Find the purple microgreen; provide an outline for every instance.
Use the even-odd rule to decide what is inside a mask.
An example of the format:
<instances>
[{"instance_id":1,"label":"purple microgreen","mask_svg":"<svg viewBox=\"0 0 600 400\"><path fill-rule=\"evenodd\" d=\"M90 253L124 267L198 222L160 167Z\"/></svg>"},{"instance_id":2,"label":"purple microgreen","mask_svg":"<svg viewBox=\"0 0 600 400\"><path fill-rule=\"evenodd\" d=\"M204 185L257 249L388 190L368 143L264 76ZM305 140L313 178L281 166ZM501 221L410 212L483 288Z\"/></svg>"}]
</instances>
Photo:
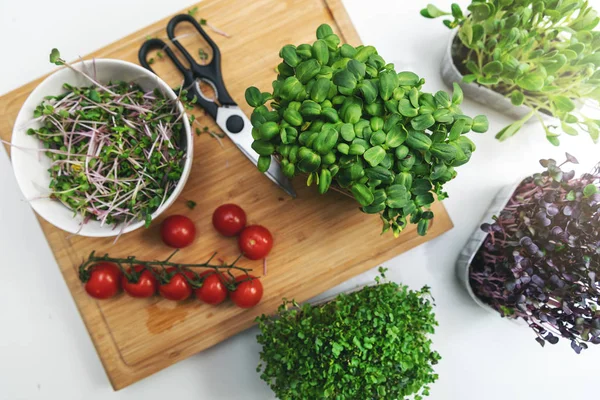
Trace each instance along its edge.
<instances>
[{"instance_id":1,"label":"purple microgreen","mask_svg":"<svg viewBox=\"0 0 600 400\"><path fill-rule=\"evenodd\" d=\"M577 354L588 347L586 343L600 344L600 314L596 311L600 302L600 199L598 195L600 183L600 164L591 172L575 179L574 174L563 172L554 160L541 160L540 164L546 168L545 172L531 176L522 181L503 210L493 223L485 223L480 227L488 235L475 257L470 269L470 283L477 296L505 317L524 319L536 335L536 340L543 346L546 341L554 345L561 338L571 341L571 347ZM567 163L577 163L576 159L567 153Z\"/></svg>"}]
</instances>

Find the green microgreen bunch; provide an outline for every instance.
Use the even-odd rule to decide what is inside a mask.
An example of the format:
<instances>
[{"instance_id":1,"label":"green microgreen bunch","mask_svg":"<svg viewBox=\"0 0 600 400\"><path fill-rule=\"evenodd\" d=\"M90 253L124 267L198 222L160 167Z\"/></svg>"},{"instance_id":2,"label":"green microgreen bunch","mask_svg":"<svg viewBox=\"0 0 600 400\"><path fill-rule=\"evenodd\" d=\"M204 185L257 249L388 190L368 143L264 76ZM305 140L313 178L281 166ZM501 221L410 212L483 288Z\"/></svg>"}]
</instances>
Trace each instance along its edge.
<instances>
[{"instance_id":1,"label":"green microgreen bunch","mask_svg":"<svg viewBox=\"0 0 600 400\"><path fill-rule=\"evenodd\" d=\"M321 194L326 193L332 184L350 192L365 213L381 214L384 232L390 229L397 236L409 222L418 224L418 234L425 235L433 215L429 208L434 201L434 194L441 200L447 196L442 185L456 176L455 168L468 162L476 145L464 135L470 131L484 132L489 128L486 116L478 116L473 119L463 114L459 106L464 98L461 89L456 84L452 97L442 90L432 95L421 90L425 81L412 72L395 72L393 64L386 63L373 46L340 45L340 39L327 24L317 28L317 40L313 44L285 45L280 52L283 61L277 68L279 74L273 84L273 93L262 93L253 86L246 90L246 101L255 109L251 116L253 141L252 147L260 156L258 167L263 172L268 170L273 153L279 158L283 173L289 177L306 173L308 185L316 183Z\"/></svg>"},{"instance_id":2,"label":"green microgreen bunch","mask_svg":"<svg viewBox=\"0 0 600 400\"><path fill-rule=\"evenodd\" d=\"M535 115L543 126L548 140L558 146L561 131L570 135L577 135L579 130L587 132L596 143L600 135L600 120L596 120L581 112L577 105L589 100L596 103L600 102L600 32L593 30L600 20L596 11L584 0L474 0L467 8L470 12L467 16L457 4L452 4L451 13L442 12L431 4L420 13L429 18L451 15L453 20L447 19L443 23L450 28L458 27L458 39L453 46L453 54L456 64L464 75L464 82L475 82L507 96L515 106L525 105L532 110L528 115L504 128L496 136L500 141L515 135L525 123ZM559 120L560 126L547 125L540 113L554 116Z\"/></svg>"},{"instance_id":3,"label":"green microgreen bunch","mask_svg":"<svg viewBox=\"0 0 600 400\"><path fill-rule=\"evenodd\" d=\"M260 331L257 340L262 346L258 371L279 399L405 399L408 395L417 400L429 394L429 386L439 378L432 368L441 358L438 353L431 349L432 342L430 336L437 325L430 296L429 288L425 287L418 291L409 290L407 286L389 282L381 283L377 277L377 285L365 287L357 292L339 295L332 301L316 306L305 304L301 307L293 301L284 301L274 316L261 315L257 320Z\"/></svg>"},{"instance_id":4,"label":"green microgreen bunch","mask_svg":"<svg viewBox=\"0 0 600 400\"><path fill-rule=\"evenodd\" d=\"M51 196L82 216L86 222L92 219L105 224L129 223L135 220L145 220L147 225L151 222L151 216L165 201L173 191L182 175L185 152L181 142L185 140L183 119L186 115L178 110L179 99L170 101L160 90L144 91L137 84L128 82L112 82L104 86L82 71L73 69L93 82L91 86L79 87L63 84L64 93L54 96L47 96L41 104L36 107L33 117L42 126L28 129L27 133L36 137L41 141L51 162L49 169ZM51 62L74 69L61 58L58 50L53 49L50 58Z\"/></svg>"}]
</instances>

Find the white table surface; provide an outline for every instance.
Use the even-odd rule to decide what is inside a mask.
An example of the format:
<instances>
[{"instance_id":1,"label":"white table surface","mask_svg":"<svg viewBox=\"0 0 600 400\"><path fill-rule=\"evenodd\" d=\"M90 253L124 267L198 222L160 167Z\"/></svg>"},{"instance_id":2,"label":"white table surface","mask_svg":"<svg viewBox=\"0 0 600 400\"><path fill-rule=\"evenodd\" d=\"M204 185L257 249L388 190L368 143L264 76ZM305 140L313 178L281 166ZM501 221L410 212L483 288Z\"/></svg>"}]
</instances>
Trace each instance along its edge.
<instances>
[{"instance_id":1,"label":"white table surface","mask_svg":"<svg viewBox=\"0 0 600 400\"><path fill-rule=\"evenodd\" d=\"M390 278L418 288L426 284L431 286L437 305L436 313L440 325L434 337L434 345L444 358L436 368L440 378L432 387L431 399L490 400L543 398L547 400L594 398L597 394L599 348L592 348L577 356L566 341L543 349L536 343L532 332L478 308L454 278L454 264L458 254L498 189L523 175L538 170L538 158L555 157L560 160L565 150L577 156L586 171L599 159L599 148L587 137L563 137L563 147L555 148L544 139L541 127L532 124L506 143L497 143L492 135L508 122L506 118L466 98L463 109L469 116L485 112L489 116L491 130L488 134L471 136L478 146L470 163L460 168L458 178L448 185L449 199L444 202L456 226L452 231L386 263ZM249 330L118 392L112 390L87 332L31 209L23 199L14 179L6 153L2 150L0 156L0 299L0 399L172 399L185 397L199 399L271 399L273 395L255 371L260 348L255 341L256 329ZM86 54L172 13L188 7L193 0L148 1L140 0L105 0L97 2L62 0L39 2L0 0L0 37L4 38L0 68L0 95L52 70L47 54L52 47L58 47L67 59ZM437 70L450 32L440 22L420 18L418 11L426 1L370 0L344 0L346 7L364 43L376 45L385 60L396 61L397 69L411 69L427 79L426 89L432 92L444 88ZM335 289L339 291L370 280L377 274L374 269ZM438 5L449 7L450 1L439 0ZM591 0L599 9L600 0Z\"/></svg>"}]
</instances>

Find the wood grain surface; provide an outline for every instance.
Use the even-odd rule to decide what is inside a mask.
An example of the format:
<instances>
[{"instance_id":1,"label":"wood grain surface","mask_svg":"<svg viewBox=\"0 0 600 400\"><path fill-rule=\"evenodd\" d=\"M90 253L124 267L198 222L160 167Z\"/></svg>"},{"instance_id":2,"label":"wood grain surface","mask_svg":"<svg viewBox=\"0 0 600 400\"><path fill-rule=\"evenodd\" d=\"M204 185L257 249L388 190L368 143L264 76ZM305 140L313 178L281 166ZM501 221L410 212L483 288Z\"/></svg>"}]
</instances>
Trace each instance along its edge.
<instances>
[{"instance_id":1,"label":"wood grain surface","mask_svg":"<svg viewBox=\"0 0 600 400\"><path fill-rule=\"evenodd\" d=\"M189 356L199 352L253 325L255 317L263 313L273 313L283 297L304 301L421 243L451 229L452 224L442 204L436 202L433 207L436 217L426 238L418 236L414 226L409 227L397 240L391 234L380 236L381 222L376 216L361 214L353 200L334 192L321 196L298 179L294 182L299 197L292 200L257 171L229 140L223 139L220 143L208 135L195 136L195 156L191 176L182 194L168 212L185 214L195 221L198 231L197 241L175 257L183 262L202 262L216 250L222 260L232 261L238 254L236 240L219 237L211 226L211 214L218 205L228 202L240 204L247 212L250 223L260 223L270 228L275 238L275 247L268 259L268 274L262 278L266 294L258 307L243 311L228 303L214 307L192 300L176 304L156 298L140 300L121 295L107 301L97 301L87 296L77 276L77 265L93 250L115 256L135 255L140 258L153 259L165 258L171 252L160 241L157 229L161 221L157 221L149 228L126 234L115 245L112 238L71 237L40 219L40 224L81 314L113 387L120 389ZM268 91L275 74L279 49L285 44L313 43L318 24L329 23L344 41L357 45L360 40L340 0L209 0L199 3L197 15L232 36L228 38L208 30L222 52L224 78L230 93L247 113L251 111L244 101L244 89L253 84ZM85 57L114 58L137 63L137 50L148 36L166 38L165 29L169 17ZM30 92L40 83L40 78L0 98L0 138L9 141L17 113ZM175 87L182 78L168 62L157 57L153 66L160 76ZM189 50L203 46L198 35L190 34L184 28L177 34ZM242 260L239 265L255 269L255 274L262 275L262 262ZM216 130L214 123L199 110L194 110L201 124ZM198 203L194 210L189 210L185 204L188 199Z\"/></svg>"}]
</instances>

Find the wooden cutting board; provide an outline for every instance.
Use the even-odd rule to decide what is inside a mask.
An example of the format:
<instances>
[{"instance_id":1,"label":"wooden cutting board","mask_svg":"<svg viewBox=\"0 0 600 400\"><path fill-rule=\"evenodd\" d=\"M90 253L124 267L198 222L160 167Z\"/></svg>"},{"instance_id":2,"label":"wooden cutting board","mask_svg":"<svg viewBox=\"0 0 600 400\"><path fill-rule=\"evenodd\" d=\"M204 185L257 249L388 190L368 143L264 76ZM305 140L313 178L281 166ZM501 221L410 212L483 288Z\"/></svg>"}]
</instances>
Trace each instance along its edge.
<instances>
[{"instance_id":1,"label":"wooden cutting board","mask_svg":"<svg viewBox=\"0 0 600 400\"><path fill-rule=\"evenodd\" d=\"M104 301L97 301L87 296L77 276L77 266L92 250L116 256L134 255L144 259L163 259L172 251L160 242L157 229L161 221L157 221L148 229L141 229L126 235L113 245L113 239L72 237L40 219L40 223L92 339L113 387L119 389L220 342L252 326L257 315L274 312L283 297L304 301L419 244L434 238L453 226L441 202L434 204L435 219L427 237L419 237L412 225L396 240L390 233L380 237L381 222L377 216L361 214L353 200L335 192L320 196L314 187L308 189L301 179L294 181L299 198L291 199L257 171L241 153L225 138L221 143L206 134L195 138L195 157L191 176L181 196L168 212L185 214L195 221L199 235L194 245L180 252L175 259L184 262L202 262L216 250L223 260L232 261L238 254L236 241L218 236L211 225L211 214L216 207L227 202L239 203L247 212L250 222L266 225L274 234L275 246L268 260L268 275L262 278L266 294L258 307L244 311L228 303L215 307L191 300L179 304L155 298L140 301L123 295ZM230 93L249 116L250 110L244 100L244 91L251 84L270 91L279 50L285 44L313 43L318 24L329 23L343 41L358 45L360 40L340 0L208 0L198 4L197 17L206 19L210 24L229 34L230 38L208 31L222 51L224 79ZM85 57L121 59L137 63L138 48L147 37L164 37L169 17ZM40 78L0 98L0 138L9 141L18 111L29 94L40 83ZM180 76L168 62L157 57L153 66L162 78L174 86L180 84ZM189 50L203 45L196 35L181 39ZM255 274L262 275L262 262L242 260L239 265L255 269ZM201 124L217 129L209 117L195 110ZM198 205L192 211L186 207L186 200L194 200Z\"/></svg>"}]
</instances>

